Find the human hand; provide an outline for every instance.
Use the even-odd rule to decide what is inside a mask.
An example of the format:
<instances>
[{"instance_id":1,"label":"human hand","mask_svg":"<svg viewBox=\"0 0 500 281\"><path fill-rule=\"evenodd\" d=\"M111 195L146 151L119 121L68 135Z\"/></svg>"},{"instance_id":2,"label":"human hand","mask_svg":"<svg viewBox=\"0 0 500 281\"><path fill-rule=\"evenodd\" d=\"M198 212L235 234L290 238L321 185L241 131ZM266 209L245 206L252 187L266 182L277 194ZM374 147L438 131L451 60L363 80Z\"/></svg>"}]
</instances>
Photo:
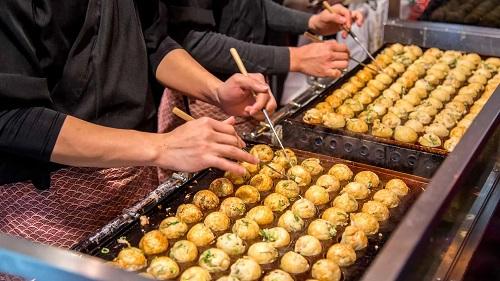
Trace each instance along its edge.
<instances>
[{"instance_id":1,"label":"human hand","mask_svg":"<svg viewBox=\"0 0 500 281\"><path fill-rule=\"evenodd\" d=\"M173 170L189 172L195 172L207 168L212 167L231 172L240 175L245 173L245 169L237 163L237 161L258 164L258 159L247 152L241 149L245 144L239 137L234 128L235 120L233 116L222 122L207 117L203 117L183 124L167 134L156 135L156 142L159 149L158 157L154 160L154 165Z\"/></svg>"},{"instance_id":2,"label":"human hand","mask_svg":"<svg viewBox=\"0 0 500 281\"><path fill-rule=\"evenodd\" d=\"M364 19L362 13L358 11L352 11L352 12L340 4L332 5L332 13L328 10L324 10L317 14L312 16L309 20L308 28L317 34L324 35L330 35L340 31L344 29L350 30L352 25L353 20L360 27L363 23ZM343 37L347 36L347 34L344 30Z\"/></svg>"},{"instance_id":3,"label":"human hand","mask_svg":"<svg viewBox=\"0 0 500 281\"><path fill-rule=\"evenodd\" d=\"M341 75L343 69L348 68L349 52L345 44L340 44L333 40L331 41L325 41L321 43L312 43L296 48L290 48L290 71L300 72L317 77L330 77L335 78Z\"/></svg>"},{"instance_id":4,"label":"human hand","mask_svg":"<svg viewBox=\"0 0 500 281\"><path fill-rule=\"evenodd\" d=\"M228 114L234 116L251 116L258 120L262 120L261 110L265 108L270 113L274 112L277 106L276 102L262 74L249 74L249 76L245 76L241 74L236 74L231 77L217 89L217 99L220 107ZM254 92L256 95L254 98Z\"/></svg>"}]
</instances>

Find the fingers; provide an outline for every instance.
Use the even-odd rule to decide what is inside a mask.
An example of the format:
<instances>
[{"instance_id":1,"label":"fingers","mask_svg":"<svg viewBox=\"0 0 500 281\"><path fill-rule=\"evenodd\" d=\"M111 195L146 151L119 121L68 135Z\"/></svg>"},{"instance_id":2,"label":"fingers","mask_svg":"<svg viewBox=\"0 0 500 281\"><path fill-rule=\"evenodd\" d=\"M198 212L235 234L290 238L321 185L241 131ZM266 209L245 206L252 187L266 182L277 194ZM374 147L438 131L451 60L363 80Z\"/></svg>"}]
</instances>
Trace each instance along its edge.
<instances>
[{"instance_id":1,"label":"fingers","mask_svg":"<svg viewBox=\"0 0 500 281\"><path fill-rule=\"evenodd\" d=\"M237 175L244 175L246 171L244 167L241 166L237 163L220 157L214 156L208 156L208 165L211 167L217 168L221 170L226 171L233 173Z\"/></svg>"},{"instance_id":2,"label":"fingers","mask_svg":"<svg viewBox=\"0 0 500 281\"><path fill-rule=\"evenodd\" d=\"M352 18L356 23L360 28L362 26L364 22L364 18L363 14L359 11L353 11L352 14Z\"/></svg>"},{"instance_id":3,"label":"fingers","mask_svg":"<svg viewBox=\"0 0 500 281\"><path fill-rule=\"evenodd\" d=\"M352 24L351 14L349 10L342 5L341 4L337 4L333 6L332 5L333 10L342 17L343 17L344 21L343 25L348 29L350 29Z\"/></svg>"},{"instance_id":4,"label":"fingers","mask_svg":"<svg viewBox=\"0 0 500 281\"><path fill-rule=\"evenodd\" d=\"M259 112L266 107L268 102L271 98L269 94L266 92L264 93L260 93L256 95L254 104L250 106L249 110L249 114L252 115L254 115Z\"/></svg>"},{"instance_id":5,"label":"fingers","mask_svg":"<svg viewBox=\"0 0 500 281\"><path fill-rule=\"evenodd\" d=\"M248 91L252 91L258 93L260 93L267 92L269 88L262 74L256 74L252 73L248 75L250 76L245 76L241 74L237 74L233 75L230 79L235 79L235 81L239 87L243 90Z\"/></svg>"},{"instance_id":6,"label":"fingers","mask_svg":"<svg viewBox=\"0 0 500 281\"><path fill-rule=\"evenodd\" d=\"M338 61L333 61L329 63L328 64L328 68L332 69L336 69L341 70L346 69L348 66L348 61L344 60L336 60Z\"/></svg>"},{"instance_id":7,"label":"fingers","mask_svg":"<svg viewBox=\"0 0 500 281\"><path fill-rule=\"evenodd\" d=\"M213 151L217 155L221 157L223 157L227 159L230 159L241 162L246 162L254 164L256 164L259 162L257 158L249 153L243 150L233 146L220 144L215 144L211 147L213 147Z\"/></svg>"},{"instance_id":8,"label":"fingers","mask_svg":"<svg viewBox=\"0 0 500 281\"><path fill-rule=\"evenodd\" d=\"M341 76L342 74L342 72L340 70L336 69L328 69L326 72L326 73L328 77L337 78Z\"/></svg>"},{"instance_id":9,"label":"fingers","mask_svg":"<svg viewBox=\"0 0 500 281\"><path fill-rule=\"evenodd\" d=\"M216 132L211 139L213 141L216 143L221 144L234 146L240 148L240 149L246 146L246 145L242 139L237 135L230 135Z\"/></svg>"},{"instance_id":10,"label":"fingers","mask_svg":"<svg viewBox=\"0 0 500 281\"><path fill-rule=\"evenodd\" d=\"M266 105L266 109L269 113L273 113L276 109L277 107L277 103L275 99L273 94L272 93L270 89L268 92L268 93L270 97L271 97Z\"/></svg>"},{"instance_id":11,"label":"fingers","mask_svg":"<svg viewBox=\"0 0 500 281\"><path fill-rule=\"evenodd\" d=\"M349 51L347 45L345 44L340 44L337 42L333 40L329 41L325 41L325 42L330 49L337 52L343 52L347 54L348 54Z\"/></svg>"}]
</instances>

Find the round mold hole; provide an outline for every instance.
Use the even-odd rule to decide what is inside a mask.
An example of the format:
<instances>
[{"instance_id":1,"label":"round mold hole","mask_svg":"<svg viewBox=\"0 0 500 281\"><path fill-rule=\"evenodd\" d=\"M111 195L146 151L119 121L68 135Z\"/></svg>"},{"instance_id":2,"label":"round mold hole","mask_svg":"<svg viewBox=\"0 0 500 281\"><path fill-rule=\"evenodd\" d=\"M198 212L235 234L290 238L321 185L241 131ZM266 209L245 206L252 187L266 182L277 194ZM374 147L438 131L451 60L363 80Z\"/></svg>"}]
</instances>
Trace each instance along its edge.
<instances>
[{"instance_id":1,"label":"round mold hole","mask_svg":"<svg viewBox=\"0 0 500 281\"><path fill-rule=\"evenodd\" d=\"M345 143L344 146L344 150L349 153L352 152L353 148L353 144L349 143Z\"/></svg>"},{"instance_id":2,"label":"round mold hole","mask_svg":"<svg viewBox=\"0 0 500 281\"><path fill-rule=\"evenodd\" d=\"M401 158L401 155L397 152L392 152L390 158L392 162L399 162Z\"/></svg>"},{"instance_id":3,"label":"round mold hole","mask_svg":"<svg viewBox=\"0 0 500 281\"><path fill-rule=\"evenodd\" d=\"M408 165L411 166L415 166L417 163L417 156L412 154L413 155L409 155L407 161Z\"/></svg>"},{"instance_id":4,"label":"round mold hole","mask_svg":"<svg viewBox=\"0 0 500 281\"><path fill-rule=\"evenodd\" d=\"M368 146L364 145L362 145L359 151L359 154L363 156L367 156L369 154L369 150Z\"/></svg>"}]
</instances>

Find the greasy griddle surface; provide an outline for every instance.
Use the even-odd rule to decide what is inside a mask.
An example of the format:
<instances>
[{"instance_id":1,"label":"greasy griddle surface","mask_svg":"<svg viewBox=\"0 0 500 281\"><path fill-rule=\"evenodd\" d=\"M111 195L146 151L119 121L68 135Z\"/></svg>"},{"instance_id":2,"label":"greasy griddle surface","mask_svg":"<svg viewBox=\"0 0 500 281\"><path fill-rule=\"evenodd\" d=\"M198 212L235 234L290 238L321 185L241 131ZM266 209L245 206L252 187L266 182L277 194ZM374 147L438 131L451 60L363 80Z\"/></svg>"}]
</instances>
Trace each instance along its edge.
<instances>
[{"instance_id":1,"label":"greasy griddle surface","mask_svg":"<svg viewBox=\"0 0 500 281\"><path fill-rule=\"evenodd\" d=\"M368 238L368 248L357 252L357 262L353 265L342 269L344 280L358 280L362 275L397 225L402 219L405 213L425 187L427 183L426 179L415 176L331 157L298 150L294 150L300 163L304 159L313 157L321 159L321 165L325 168L324 173L334 164L341 163L348 165L355 175L358 172L366 170L372 171L379 176L381 183L379 187L371 189L371 194L367 200L358 200L360 212L363 203L369 200L377 190L381 189L388 180L395 178L404 180L410 190L408 195L402 198L399 206L390 210L391 215L388 221L380 223L379 234ZM144 233L158 228L161 221L168 216L174 216L178 205L185 203L191 203L192 198L197 191L208 188L211 182L215 179L223 176L223 172L211 169L202 172L192 180L144 214L149 218L149 225L141 226L138 221L133 222L125 229L109 238L98 247L90 251L89 254L111 261L125 245L115 241L120 237L126 237L132 246L137 246ZM323 251L319 257L307 258L311 267L315 260L326 257L326 252L330 246L340 241L344 227L337 227L337 236L330 241L322 241ZM307 224L316 218L305 220L306 225L300 233L290 233L292 241L288 247L278 249L281 256L288 251L292 250L296 239L303 235L307 234ZM279 267L279 258L274 263L262 266L263 271L268 272ZM293 276L297 280L304 280L310 277L310 271L304 274ZM323 210L331 206L331 200L326 206L318 208L317 219L322 214ZM279 216L283 213L275 213L275 219L272 225L262 227L265 228L274 227L277 223ZM182 271L196 264L191 263L187 264L179 264ZM212 275L214 281L229 271L221 274ZM271 192L261 192L262 201ZM198 247L199 254L210 247ZM109 253L104 254L101 248L109 248ZM169 240L169 247L178 240ZM247 205L247 211L256 205ZM238 258L231 257L231 264ZM247 246L251 245L255 241L248 241ZM217 237L224 233L214 233ZM342 187L347 182L341 182ZM205 217L211 211L204 213ZM315 182L317 176L312 179Z\"/></svg>"}]
</instances>

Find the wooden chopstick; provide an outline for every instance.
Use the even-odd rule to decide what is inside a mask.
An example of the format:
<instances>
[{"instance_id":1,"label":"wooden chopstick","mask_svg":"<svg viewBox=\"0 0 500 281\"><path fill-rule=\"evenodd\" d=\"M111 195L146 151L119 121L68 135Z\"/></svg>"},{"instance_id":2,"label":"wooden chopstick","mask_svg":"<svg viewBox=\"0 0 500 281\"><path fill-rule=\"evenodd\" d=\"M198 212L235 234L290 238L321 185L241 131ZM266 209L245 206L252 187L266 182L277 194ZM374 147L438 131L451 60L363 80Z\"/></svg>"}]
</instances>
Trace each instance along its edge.
<instances>
[{"instance_id":1,"label":"wooden chopstick","mask_svg":"<svg viewBox=\"0 0 500 281\"><path fill-rule=\"evenodd\" d=\"M174 107L172 111L173 114L187 122L195 120L193 117L182 110L176 107Z\"/></svg>"},{"instance_id":2,"label":"wooden chopstick","mask_svg":"<svg viewBox=\"0 0 500 281\"><path fill-rule=\"evenodd\" d=\"M323 42L323 40L317 36L307 31L302 34L311 41L317 43Z\"/></svg>"}]
</instances>

